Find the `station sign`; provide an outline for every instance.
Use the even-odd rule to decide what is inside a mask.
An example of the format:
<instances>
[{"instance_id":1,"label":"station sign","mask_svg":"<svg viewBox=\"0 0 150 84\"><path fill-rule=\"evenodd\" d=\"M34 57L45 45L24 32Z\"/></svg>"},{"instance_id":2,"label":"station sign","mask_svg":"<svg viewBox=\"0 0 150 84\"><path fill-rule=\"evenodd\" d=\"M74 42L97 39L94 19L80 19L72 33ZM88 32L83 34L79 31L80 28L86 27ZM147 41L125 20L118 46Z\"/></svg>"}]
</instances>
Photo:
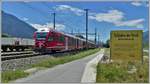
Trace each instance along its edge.
<instances>
[{"instance_id":1,"label":"station sign","mask_svg":"<svg viewBox=\"0 0 150 84\"><path fill-rule=\"evenodd\" d=\"M140 30L118 30L116 31L111 31L110 44L110 57L112 60L116 60L127 61L125 62L130 61L141 61L143 59L142 56L143 51L142 48L142 38L143 34L142 32L144 31Z\"/></svg>"}]
</instances>

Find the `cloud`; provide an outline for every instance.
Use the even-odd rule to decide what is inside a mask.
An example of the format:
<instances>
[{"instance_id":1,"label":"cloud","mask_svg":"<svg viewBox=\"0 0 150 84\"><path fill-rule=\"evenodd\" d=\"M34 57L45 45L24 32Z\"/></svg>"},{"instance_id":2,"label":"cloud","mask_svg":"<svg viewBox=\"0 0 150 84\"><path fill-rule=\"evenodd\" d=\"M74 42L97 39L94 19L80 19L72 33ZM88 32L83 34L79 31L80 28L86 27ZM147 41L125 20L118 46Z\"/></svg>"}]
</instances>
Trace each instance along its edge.
<instances>
[{"instance_id":1,"label":"cloud","mask_svg":"<svg viewBox=\"0 0 150 84\"><path fill-rule=\"evenodd\" d=\"M134 1L130 3L134 6L138 6L136 7L141 6L149 7L149 2L147 1Z\"/></svg>"},{"instance_id":2,"label":"cloud","mask_svg":"<svg viewBox=\"0 0 150 84\"><path fill-rule=\"evenodd\" d=\"M89 12L89 19L91 19L95 20L99 22L106 22L114 24L116 26L126 26L131 27L142 28L144 27L142 23L144 20L145 19L140 19L142 18L138 19L124 21L125 17L124 16L125 14L121 11L113 9L111 10L107 11L109 12L101 13ZM66 11L70 12L70 11L74 13L79 16L83 15L85 12L84 10L74 7L67 5L59 5L55 7L56 11ZM142 3L140 2L132 2L132 4L138 6L142 5Z\"/></svg>"},{"instance_id":3,"label":"cloud","mask_svg":"<svg viewBox=\"0 0 150 84\"><path fill-rule=\"evenodd\" d=\"M25 17L24 16L23 20L26 21L29 19Z\"/></svg>"},{"instance_id":4,"label":"cloud","mask_svg":"<svg viewBox=\"0 0 150 84\"><path fill-rule=\"evenodd\" d=\"M113 22L120 21L123 17L123 13L117 10L111 10L109 11L107 12L109 13L99 13L94 16L89 16L90 19L94 19L100 22L102 22L103 21L112 23Z\"/></svg>"},{"instance_id":5,"label":"cloud","mask_svg":"<svg viewBox=\"0 0 150 84\"><path fill-rule=\"evenodd\" d=\"M45 29L52 29L53 27L53 23L46 23L45 25L37 24L29 24L38 30ZM56 23L56 30L64 30L66 26L65 25Z\"/></svg>"},{"instance_id":6,"label":"cloud","mask_svg":"<svg viewBox=\"0 0 150 84\"><path fill-rule=\"evenodd\" d=\"M81 16L84 12L85 11L78 8L67 5L59 5L55 7L56 11L70 11L74 13L79 16Z\"/></svg>"},{"instance_id":7,"label":"cloud","mask_svg":"<svg viewBox=\"0 0 150 84\"><path fill-rule=\"evenodd\" d=\"M118 26L129 26L139 28L143 28L144 27L142 23L144 20L145 19L136 19L138 20L134 20L124 21L116 22L115 25Z\"/></svg>"},{"instance_id":8,"label":"cloud","mask_svg":"<svg viewBox=\"0 0 150 84\"><path fill-rule=\"evenodd\" d=\"M135 6L141 6L143 4L140 2L132 2L131 4Z\"/></svg>"},{"instance_id":9,"label":"cloud","mask_svg":"<svg viewBox=\"0 0 150 84\"><path fill-rule=\"evenodd\" d=\"M104 13L99 13L95 15L91 16L89 16L89 19L91 19L95 20L99 22L106 22L114 24L116 26L126 26L130 27L143 28L144 27L142 23L144 20L144 19L129 20L126 21L122 20L126 17L124 17L124 13L118 10L109 10L108 12Z\"/></svg>"}]
</instances>

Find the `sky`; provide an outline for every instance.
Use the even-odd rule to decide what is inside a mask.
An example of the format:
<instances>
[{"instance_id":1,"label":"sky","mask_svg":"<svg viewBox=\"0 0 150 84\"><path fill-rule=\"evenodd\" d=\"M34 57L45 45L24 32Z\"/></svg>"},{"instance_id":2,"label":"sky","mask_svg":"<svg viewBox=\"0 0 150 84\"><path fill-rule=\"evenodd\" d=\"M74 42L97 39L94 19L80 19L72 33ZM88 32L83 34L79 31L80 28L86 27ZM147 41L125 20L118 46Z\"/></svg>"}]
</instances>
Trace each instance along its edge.
<instances>
[{"instance_id":1,"label":"sky","mask_svg":"<svg viewBox=\"0 0 150 84\"><path fill-rule=\"evenodd\" d=\"M95 27L99 35L101 41L106 42L106 41L110 36L110 32L113 30L140 30L147 31L148 29L149 21L148 23L149 17L148 18L149 8L149 3L146 1L137 1L119 2L115 1L109 2L100 1L94 2L94 1L89 2L83 1L85 2L50 2L46 1L36 2L32 2L26 1L28 2L23 1L17 2L13 2L3 1L2 4L2 10L7 13L11 14L24 21L32 26L37 29L42 29L53 28L53 15L52 13L56 12L56 30L61 31L69 33L73 32L74 33L85 33L86 26L85 21L86 14L84 9L89 9L88 14L88 33L95 33ZM94 39L94 35L88 35L88 38L92 40Z\"/></svg>"}]
</instances>

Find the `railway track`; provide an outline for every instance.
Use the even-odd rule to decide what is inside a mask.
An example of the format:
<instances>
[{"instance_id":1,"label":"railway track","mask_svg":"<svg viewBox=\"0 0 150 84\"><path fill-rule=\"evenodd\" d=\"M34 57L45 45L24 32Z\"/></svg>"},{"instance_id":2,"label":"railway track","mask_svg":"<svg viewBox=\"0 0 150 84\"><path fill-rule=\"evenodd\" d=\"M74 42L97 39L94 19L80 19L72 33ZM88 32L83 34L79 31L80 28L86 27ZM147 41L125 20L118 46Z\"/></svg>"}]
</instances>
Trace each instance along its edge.
<instances>
[{"instance_id":1,"label":"railway track","mask_svg":"<svg viewBox=\"0 0 150 84\"><path fill-rule=\"evenodd\" d=\"M14 59L24 58L36 56L41 55L39 53L29 52L22 52L18 53L14 53L4 54L1 56L1 59L2 61Z\"/></svg>"},{"instance_id":2,"label":"railway track","mask_svg":"<svg viewBox=\"0 0 150 84\"><path fill-rule=\"evenodd\" d=\"M25 51L21 52L4 52L0 55L2 56L6 56L15 55L26 54L30 54L34 52L32 51Z\"/></svg>"},{"instance_id":3,"label":"railway track","mask_svg":"<svg viewBox=\"0 0 150 84\"><path fill-rule=\"evenodd\" d=\"M29 52L25 51L27 52L13 52L9 53L11 52L7 53L2 53L1 55L1 59L2 61L14 59L26 58L29 57L39 56L43 55L41 56L47 55L56 57L61 56L63 55L61 54L66 54L70 52L70 53L73 51L65 51L57 52L53 53L53 52L45 54L37 53L36 53L33 51L27 51Z\"/></svg>"},{"instance_id":4,"label":"railway track","mask_svg":"<svg viewBox=\"0 0 150 84\"><path fill-rule=\"evenodd\" d=\"M12 51L8 49L7 51L3 51L1 50L2 53L6 53L17 52L23 52L28 51L32 51L32 49L26 49L23 51L19 50L19 51L14 50Z\"/></svg>"},{"instance_id":5,"label":"railway track","mask_svg":"<svg viewBox=\"0 0 150 84\"><path fill-rule=\"evenodd\" d=\"M71 53L74 54L78 52L79 51L64 51L52 53L52 52L48 54L44 54L36 53L32 51L27 51L29 52L25 51L27 52L16 52L6 53L2 53L1 56L1 60L4 61L14 59L26 58L29 57L39 56L43 55L41 56L47 55L57 57L63 56L65 53L66 55Z\"/></svg>"}]
</instances>

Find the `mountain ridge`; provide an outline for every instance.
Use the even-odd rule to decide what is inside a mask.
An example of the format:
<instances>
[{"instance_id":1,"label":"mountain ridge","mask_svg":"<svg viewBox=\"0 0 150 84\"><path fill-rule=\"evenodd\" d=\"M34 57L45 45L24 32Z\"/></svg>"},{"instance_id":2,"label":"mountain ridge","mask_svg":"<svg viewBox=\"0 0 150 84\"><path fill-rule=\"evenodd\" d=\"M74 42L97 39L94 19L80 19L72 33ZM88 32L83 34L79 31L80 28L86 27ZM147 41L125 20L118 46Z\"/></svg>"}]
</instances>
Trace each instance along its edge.
<instances>
[{"instance_id":1,"label":"mountain ridge","mask_svg":"<svg viewBox=\"0 0 150 84\"><path fill-rule=\"evenodd\" d=\"M15 16L4 12L3 10L2 12L2 33L5 33L14 37L27 38L33 38L33 34L36 30L36 29L27 23L21 20Z\"/></svg>"}]
</instances>

